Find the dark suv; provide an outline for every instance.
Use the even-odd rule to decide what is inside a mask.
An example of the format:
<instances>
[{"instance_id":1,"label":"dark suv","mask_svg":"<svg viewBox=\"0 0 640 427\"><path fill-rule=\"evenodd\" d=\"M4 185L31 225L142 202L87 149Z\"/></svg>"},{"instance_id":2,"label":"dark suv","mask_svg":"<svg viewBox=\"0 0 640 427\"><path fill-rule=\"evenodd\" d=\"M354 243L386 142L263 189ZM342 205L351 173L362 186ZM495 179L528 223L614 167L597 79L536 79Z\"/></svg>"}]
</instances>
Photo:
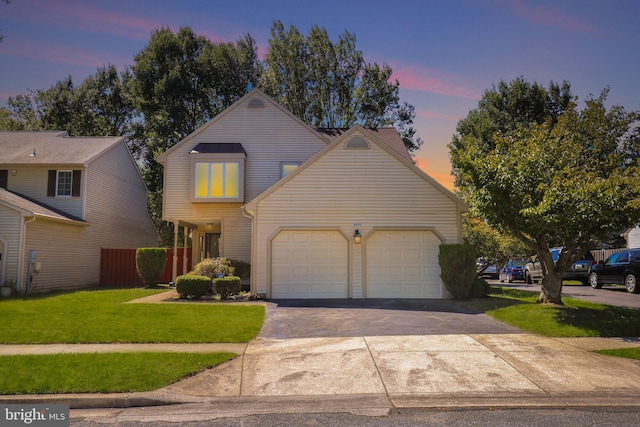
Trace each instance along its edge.
<instances>
[{"instance_id":1,"label":"dark suv","mask_svg":"<svg viewBox=\"0 0 640 427\"><path fill-rule=\"evenodd\" d=\"M603 284L624 284L628 292L633 293L640 293L640 288L637 284L637 281L640 276L640 249L628 249L613 254L606 260L594 265L591 269L589 280L591 286L596 289L601 288Z\"/></svg>"}]
</instances>

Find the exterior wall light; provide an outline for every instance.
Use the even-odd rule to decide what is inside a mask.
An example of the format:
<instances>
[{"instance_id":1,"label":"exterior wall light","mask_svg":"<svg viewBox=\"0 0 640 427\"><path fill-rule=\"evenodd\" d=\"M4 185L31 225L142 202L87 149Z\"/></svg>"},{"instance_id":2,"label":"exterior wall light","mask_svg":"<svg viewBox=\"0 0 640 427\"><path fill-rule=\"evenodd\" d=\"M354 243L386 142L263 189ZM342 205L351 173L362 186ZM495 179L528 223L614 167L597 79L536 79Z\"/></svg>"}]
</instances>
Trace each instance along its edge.
<instances>
[{"instance_id":1,"label":"exterior wall light","mask_svg":"<svg viewBox=\"0 0 640 427\"><path fill-rule=\"evenodd\" d=\"M356 229L353 238L354 236L354 244L359 244L361 243L361 239L362 237L358 229Z\"/></svg>"}]
</instances>

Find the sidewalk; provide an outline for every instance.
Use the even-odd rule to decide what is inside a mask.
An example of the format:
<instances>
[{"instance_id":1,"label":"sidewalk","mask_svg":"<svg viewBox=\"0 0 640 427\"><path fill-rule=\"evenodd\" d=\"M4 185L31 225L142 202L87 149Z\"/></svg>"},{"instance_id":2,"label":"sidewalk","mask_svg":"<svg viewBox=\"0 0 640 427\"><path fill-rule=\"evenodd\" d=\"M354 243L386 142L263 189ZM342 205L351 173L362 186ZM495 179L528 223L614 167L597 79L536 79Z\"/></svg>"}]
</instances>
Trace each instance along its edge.
<instances>
[{"instance_id":1,"label":"sidewalk","mask_svg":"<svg viewBox=\"0 0 640 427\"><path fill-rule=\"evenodd\" d=\"M393 408L429 407L551 407L607 405L637 405L640 392L640 362L604 356L586 351L595 347L639 346L639 339L546 338L528 334L392 336L289 339L257 339L248 344L228 345L123 344L63 346L0 346L0 354L29 354L74 351L143 351L158 349L165 351L234 351L242 355L229 362L154 392L142 393L20 396L0 396L1 403L68 403L73 408L125 408L188 403L214 405L218 413L258 413L262 412L373 409L384 411ZM171 411L181 410L174 406Z\"/></svg>"}]
</instances>

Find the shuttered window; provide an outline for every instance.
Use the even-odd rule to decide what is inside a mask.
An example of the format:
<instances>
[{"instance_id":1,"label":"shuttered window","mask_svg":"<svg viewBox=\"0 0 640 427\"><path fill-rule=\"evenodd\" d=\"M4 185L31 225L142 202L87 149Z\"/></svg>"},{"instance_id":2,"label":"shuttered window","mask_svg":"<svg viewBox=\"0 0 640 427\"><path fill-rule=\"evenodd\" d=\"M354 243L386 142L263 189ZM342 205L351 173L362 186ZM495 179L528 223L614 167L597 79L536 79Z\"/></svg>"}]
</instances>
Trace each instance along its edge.
<instances>
[{"instance_id":1,"label":"shuttered window","mask_svg":"<svg viewBox=\"0 0 640 427\"><path fill-rule=\"evenodd\" d=\"M0 170L0 188L8 189L8 170Z\"/></svg>"},{"instance_id":2,"label":"shuttered window","mask_svg":"<svg viewBox=\"0 0 640 427\"><path fill-rule=\"evenodd\" d=\"M49 170L48 175L47 196L50 197L66 196L79 197L81 192L81 170Z\"/></svg>"}]
</instances>

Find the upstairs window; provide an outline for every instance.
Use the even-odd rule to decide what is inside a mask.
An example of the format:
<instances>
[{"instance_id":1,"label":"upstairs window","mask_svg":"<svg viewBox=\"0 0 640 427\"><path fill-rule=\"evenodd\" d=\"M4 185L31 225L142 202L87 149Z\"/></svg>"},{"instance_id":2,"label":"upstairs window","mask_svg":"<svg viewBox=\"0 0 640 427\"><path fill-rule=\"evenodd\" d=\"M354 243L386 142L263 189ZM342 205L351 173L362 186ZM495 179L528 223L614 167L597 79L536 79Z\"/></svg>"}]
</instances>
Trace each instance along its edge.
<instances>
[{"instance_id":1,"label":"upstairs window","mask_svg":"<svg viewBox=\"0 0 640 427\"><path fill-rule=\"evenodd\" d=\"M47 197L79 197L81 192L81 170L49 170L48 174Z\"/></svg>"},{"instance_id":2,"label":"upstairs window","mask_svg":"<svg viewBox=\"0 0 640 427\"><path fill-rule=\"evenodd\" d=\"M200 143L190 151L191 175L191 194L190 201L195 202L244 202L244 175L246 154L240 143Z\"/></svg>"},{"instance_id":3,"label":"upstairs window","mask_svg":"<svg viewBox=\"0 0 640 427\"><path fill-rule=\"evenodd\" d=\"M218 163L206 163L196 162L195 167L195 198L238 198L240 190L240 179L239 175L240 167L239 163L234 162Z\"/></svg>"},{"instance_id":4,"label":"upstairs window","mask_svg":"<svg viewBox=\"0 0 640 427\"><path fill-rule=\"evenodd\" d=\"M57 171L56 190L56 196L71 196L72 192L72 170L63 170L61 171Z\"/></svg>"},{"instance_id":5,"label":"upstairs window","mask_svg":"<svg viewBox=\"0 0 640 427\"><path fill-rule=\"evenodd\" d=\"M283 178L289 174L294 171L300 166L300 162L281 162L281 176L279 177Z\"/></svg>"}]
</instances>

